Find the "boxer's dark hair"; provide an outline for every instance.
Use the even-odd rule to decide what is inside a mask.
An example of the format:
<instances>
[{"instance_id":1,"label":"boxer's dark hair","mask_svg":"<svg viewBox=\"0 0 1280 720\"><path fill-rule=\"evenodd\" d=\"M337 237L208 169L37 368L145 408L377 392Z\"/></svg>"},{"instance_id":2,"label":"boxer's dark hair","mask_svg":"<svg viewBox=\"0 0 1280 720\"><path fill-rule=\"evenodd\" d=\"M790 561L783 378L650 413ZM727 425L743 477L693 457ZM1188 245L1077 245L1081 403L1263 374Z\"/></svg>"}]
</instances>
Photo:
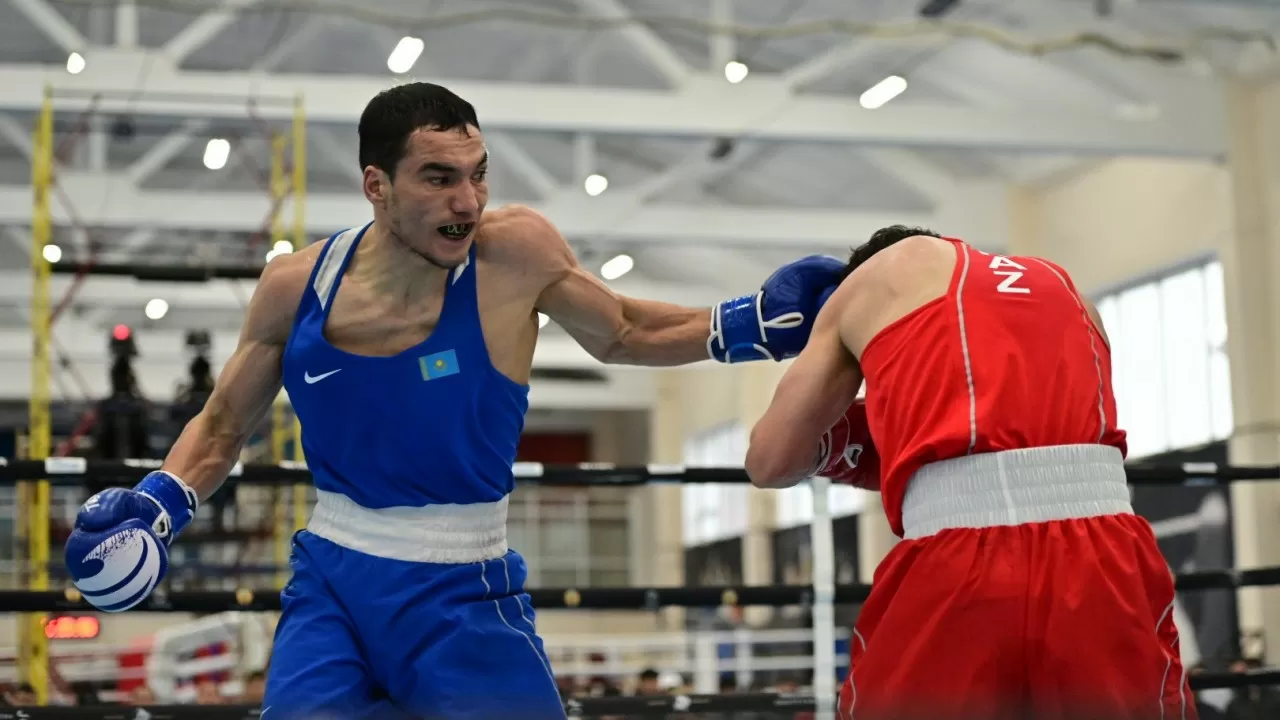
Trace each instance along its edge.
<instances>
[{"instance_id":1,"label":"boxer's dark hair","mask_svg":"<svg viewBox=\"0 0 1280 720\"><path fill-rule=\"evenodd\" d=\"M396 166L404 154L409 136L418 129L437 131L455 130L467 134L469 125L479 128L476 112L473 106L443 86L422 82L401 85L381 92L370 101L362 113L358 126L359 146L358 156L361 170L371 165L382 170L394 179Z\"/></svg>"},{"instance_id":2,"label":"boxer's dark hair","mask_svg":"<svg viewBox=\"0 0 1280 720\"><path fill-rule=\"evenodd\" d=\"M847 278L854 270L878 252L906 238L917 236L929 236L941 239L941 235L927 228L898 225L894 225L877 230L868 241L852 249L850 257L843 271L841 279Z\"/></svg>"}]
</instances>

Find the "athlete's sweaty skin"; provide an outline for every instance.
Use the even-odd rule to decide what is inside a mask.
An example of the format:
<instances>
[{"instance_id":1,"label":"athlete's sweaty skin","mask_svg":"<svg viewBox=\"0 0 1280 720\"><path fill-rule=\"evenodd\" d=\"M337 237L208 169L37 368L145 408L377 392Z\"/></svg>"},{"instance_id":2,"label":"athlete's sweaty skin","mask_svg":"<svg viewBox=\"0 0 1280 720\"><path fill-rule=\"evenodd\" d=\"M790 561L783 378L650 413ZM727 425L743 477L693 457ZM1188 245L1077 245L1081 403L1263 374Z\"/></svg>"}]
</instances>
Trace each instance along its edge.
<instances>
[{"instance_id":1,"label":"athlete's sweaty skin","mask_svg":"<svg viewBox=\"0 0 1280 720\"><path fill-rule=\"evenodd\" d=\"M805 352L798 356L778 385L771 406L753 429L745 466L755 486L769 488L789 487L808 478L814 470L818 439L845 411L854 400L864 379L859 360L869 341L890 325L924 305L946 295L955 268L957 255L951 242L919 234L900 241L873 255L843 281L817 318ZM1082 297L1097 328L1106 335L1095 306Z\"/></svg>"},{"instance_id":2,"label":"athlete's sweaty skin","mask_svg":"<svg viewBox=\"0 0 1280 720\"><path fill-rule=\"evenodd\" d=\"M359 245L336 296L325 327L326 339L339 349L358 355L391 356L428 338L440 316L448 274L466 260L472 242L477 246L477 278L482 329L492 364L500 373L520 384L528 383L538 331L537 311L546 313L594 357L604 362L643 365L679 365L706 359L710 310L619 296L578 263L568 243L548 220L529 208L514 206L488 212L487 153L480 130L468 126L467 132L418 130L411 135L393 178L373 165L364 169L363 191L374 208L374 223ZM219 487L232 468L245 441L262 420L281 388L281 362L296 312L323 244L318 242L297 253L276 257L264 270L249 306L236 350L225 365L205 409L184 429L162 467L184 480L205 500ZM475 222L474 229L461 241L444 236L438 228Z\"/></svg>"},{"instance_id":3,"label":"athlete's sweaty skin","mask_svg":"<svg viewBox=\"0 0 1280 720\"><path fill-rule=\"evenodd\" d=\"M527 591L527 564L506 536L512 472L531 397L530 379L541 311L602 362L675 366L709 359L724 364L792 358L802 351L820 308L842 277L843 262L816 254L782 265L751 292L699 309L620 297L578 264L565 239L545 218L523 206L487 212L489 158L474 107L444 87L411 82L381 92L366 105L358 127L362 190L373 209L373 221L340 230L327 240L270 262L252 299L238 344L202 413L187 425L162 467L131 488L109 488L81 508L66 548L67 570L88 601L109 613L143 604L167 572L168 549L225 477L283 386L303 430L301 442L317 497L306 528L294 534L264 702L277 719L455 717L543 720L566 717Z\"/></svg>"},{"instance_id":4,"label":"athlete's sweaty skin","mask_svg":"<svg viewBox=\"0 0 1280 720\"><path fill-rule=\"evenodd\" d=\"M1043 258L988 253L957 239L933 237L928 230L894 225L876 232L850 255L846 276L816 320L809 342L780 382L770 406L754 429L745 465L756 485L780 488L812 474L877 490L889 528L900 539L876 566L874 586L859 611L838 708L841 719L878 720L1015 717L1144 719L1196 717L1180 660L1172 577L1149 523L1134 513L1124 463L1128 439L1118 420L1112 383L1110 346L1098 315L1063 268ZM865 378L865 398L854 402Z\"/></svg>"}]
</instances>

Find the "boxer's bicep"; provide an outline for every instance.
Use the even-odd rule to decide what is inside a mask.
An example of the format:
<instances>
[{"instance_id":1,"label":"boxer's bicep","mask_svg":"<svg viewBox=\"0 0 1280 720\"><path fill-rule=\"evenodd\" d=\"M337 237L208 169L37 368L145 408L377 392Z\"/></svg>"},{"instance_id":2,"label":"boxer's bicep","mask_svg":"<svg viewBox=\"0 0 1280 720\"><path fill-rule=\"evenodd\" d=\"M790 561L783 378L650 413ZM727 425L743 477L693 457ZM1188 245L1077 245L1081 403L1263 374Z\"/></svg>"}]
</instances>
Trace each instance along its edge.
<instances>
[{"instance_id":1,"label":"boxer's bicep","mask_svg":"<svg viewBox=\"0 0 1280 720\"><path fill-rule=\"evenodd\" d=\"M546 242L538 263L548 281L537 297L535 307L562 328L596 359L604 360L615 353L624 332L625 322L622 299L603 282L580 265L567 243L561 239L558 243Z\"/></svg>"},{"instance_id":2,"label":"boxer's bicep","mask_svg":"<svg viewBox=\"0 0 1280 720\"><path fill-rule=\"evenodd\" d=\"M664 302L631 298L617 294L602 280L580 265L568 244L544 218L529 221L526 231L534 240L530 245L534 249L530 266L545 280L534 307L549 316L595 358L603 362L657 366L685 364L707 359L706 342L710 324L710 310L690 308Z\"/></svg>"},{"instance_id":3,"label":"boxer's bicep","mask_svg":"<svg viewBox=\"0 0 1280 720\"><path fill-rule=\"evenodd\" d=\"M863 380L861 368L842 340L839 325L839 311L831 303L820 315L805 349L797 356L777 386L771 404L752 430L746 464L753 483L762 487L785 487L805 479L814 471L818 456L818 443L823 433L840 418L854 400Z\"/></svg>"},{"instance_id":4,"label":"boxer's bicep","mask_svg":"<svg viewBox=\"0 0 1280 720\"><path fill-rule=\"evenodd\" d=\"M594 357L602 362L656 366L685 364L708 359L706 344L710 323L710 310L690 308L664 302L619 296L602 281L580 266L575 266L566 276L547 288L538 299L537 307L563 328Z\"/></svg>"}]
</instances>

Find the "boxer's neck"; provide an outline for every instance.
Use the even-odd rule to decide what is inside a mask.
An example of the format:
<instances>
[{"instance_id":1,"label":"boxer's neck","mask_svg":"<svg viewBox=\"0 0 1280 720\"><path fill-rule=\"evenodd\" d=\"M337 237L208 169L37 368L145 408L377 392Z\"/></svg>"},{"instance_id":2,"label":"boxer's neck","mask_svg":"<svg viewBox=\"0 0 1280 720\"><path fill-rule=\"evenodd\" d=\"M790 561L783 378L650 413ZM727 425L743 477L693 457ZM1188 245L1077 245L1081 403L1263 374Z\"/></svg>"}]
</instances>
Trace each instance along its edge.
<instances>
[{"instance_id":1,"label":"boxer's neck","mask_svg":"<svg viewBox=\"0 0 1280 720\"><path fill-rule=\"evenodd\" d=\"M434 264L411 249L382 226L375 222L358 246L348 272L360 282L367 284L386 296L402 300L407 305L413 305L425 297L438 291L450 270Z\"/></svg>"}]
</instances>

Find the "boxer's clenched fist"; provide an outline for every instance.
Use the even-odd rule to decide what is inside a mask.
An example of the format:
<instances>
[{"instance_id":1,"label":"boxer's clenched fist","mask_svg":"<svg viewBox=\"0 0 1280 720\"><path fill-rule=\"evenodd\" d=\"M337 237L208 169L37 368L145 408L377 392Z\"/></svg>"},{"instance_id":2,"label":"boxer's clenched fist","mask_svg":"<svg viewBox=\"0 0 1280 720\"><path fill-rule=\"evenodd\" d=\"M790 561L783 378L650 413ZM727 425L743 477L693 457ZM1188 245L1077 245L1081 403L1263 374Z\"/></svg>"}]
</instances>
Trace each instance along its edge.
<instances>
[{"instance_id":1,"label":"boxer's clenched fist","mask_svg":"<svg viewBox=\"0 0 1280 720\"><path fill-rule=\"evenodd\" d=\"M862 399L858 399L848 408L843 416L822 435L820 450L820 463L814 475L826 477L835 482L875 491L880 490L880 462L867 422L866 405Z\"/></svg>"},{"instance_id":2,"label":"boxer's clenched fist","mask_svg":"<svg viewBox=\"0 0 1280 720\"><path fill-rule=\"evenodd\" d=\"M198 503L196 492L171 473L157 471L149 474L133 489L110 488L91 497L80 509L72 532L66 544L66 563L74 585L91 605L102 611L113 612L128 610L144 601L167 572L167 546L193 519Z\"/></svg>"},{"instance_id":3,"label":"boxer's clenched fist","mask_svg":"<svg viewBox=\"0 0 1280 720\"><path fill-rule=\"evenodd\" d=\"M719 362L734 363L767 359L779 361L797 356L806 345L818 313L839 285L843 276L844 262L828 256L812 255L785 265L768 278L759 292L719 303L712 309L710 334L707 341L709 355Z\"/></svg>"}]
</instances>

